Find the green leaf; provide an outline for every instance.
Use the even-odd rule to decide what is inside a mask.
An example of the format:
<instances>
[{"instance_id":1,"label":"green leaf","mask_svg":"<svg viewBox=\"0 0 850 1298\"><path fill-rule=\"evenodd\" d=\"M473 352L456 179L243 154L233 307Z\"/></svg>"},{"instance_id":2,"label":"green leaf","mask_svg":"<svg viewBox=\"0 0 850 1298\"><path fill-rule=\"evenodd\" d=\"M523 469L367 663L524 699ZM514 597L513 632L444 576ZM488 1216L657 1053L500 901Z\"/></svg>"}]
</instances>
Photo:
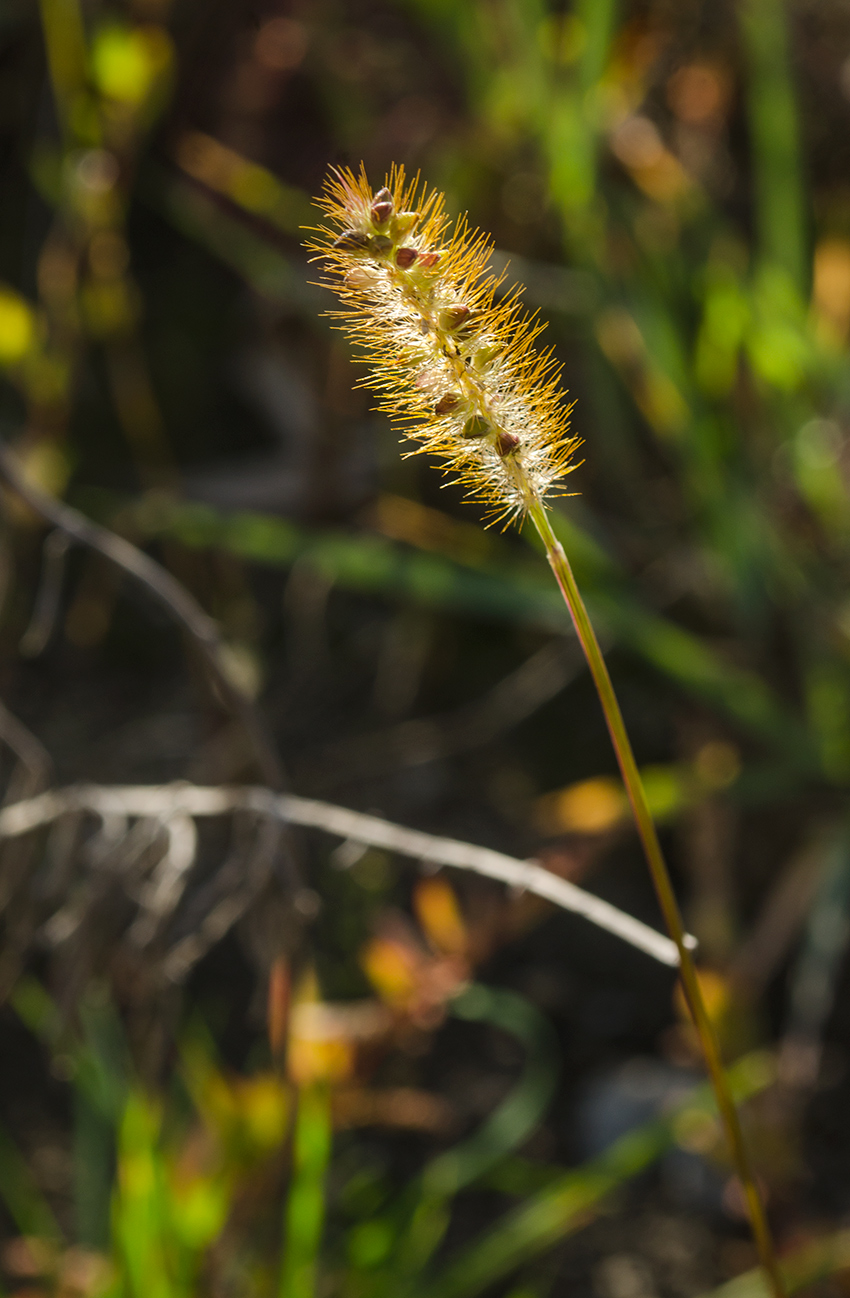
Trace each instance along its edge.
<instances>
[{"instance_id":1,"label":"green leaf","mask_svg":"<svg viewBox=\"0 0 850 1298\"><path fill-rule=\"evenodd\" d=\"M713 1100L708 1086L701 1086L677 1109L665 1117L642 1125L618 1139L600 1156L563 1176L505 1215L420 1290L421 1298L470 1298L551 1247L586 1221L588 1215L611 1191L652 1164L673 1143L676 1124L688 1111L713 1112ZM762 1052L756 1052L738 1061L729 1071L729 1079L737 1103L759 1092L772 1082L774 1075L772 1060Z\"/></svg>"},{"instance_id":2,"label":"green leaf","mask_svg":"<svg viewBox=\"0 0 850 1298\"><path fill-rule=\"evenodd\" d=\"M0 1127L0 1194L18 1231L23 1235L46 1239L61 1240L61 1232L53 1213L40 1191L24 1157L7 1132Z\"/></svg>"},{"instance_id":3,"label":"green leaf","mask_svg":"<svg viewBox=\"0 0 850 1298\"><path fill-rule=\"evenodd\" d=\"M293 1142L293 1155L291 1179L285 1210L285 1232L279 1286L279 1298L314 1298L318 1259L325 1214L325 1177L332 1144L332 1131L329 1088L321 1084L304 1086L299 1092Z\"/></svg>"}]
</instances>

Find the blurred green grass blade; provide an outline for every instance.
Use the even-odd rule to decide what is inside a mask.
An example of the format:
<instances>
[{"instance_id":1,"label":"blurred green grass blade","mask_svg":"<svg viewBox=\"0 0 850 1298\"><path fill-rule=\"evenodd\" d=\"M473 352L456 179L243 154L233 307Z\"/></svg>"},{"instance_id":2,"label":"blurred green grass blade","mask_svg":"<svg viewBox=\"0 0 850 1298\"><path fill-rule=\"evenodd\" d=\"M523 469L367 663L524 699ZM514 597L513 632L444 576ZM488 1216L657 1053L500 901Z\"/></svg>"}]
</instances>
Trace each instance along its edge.
<instances>
[{"instance_id":1,"label":"blurred green grass blade","mask_svg":"<svg viewBox=\"0 0 850 1298\"><path fill-rule=\"evenodd\" d=\"M23 1235L52 1240L60 1240L62 1233L52 1211L37 1185L24 1156L6 1131L0 1127L0 1195L18 1231Z\"/></svg>"},{"instance_id":2,"label":"blurred green grass blade","mask_svg":"<svg viewBox=\"0 0 850 1298\"><path fill-rule=\"evenodd\" d=\"M120 1019L103 988L94 988L82 998L79 1008L79 1015L83 1033L83 1039L78 1050L78 1065L74 1083L84 1091L92 1105L112 1127L117 1128L126 1102L131 1068L125 1035Z\"/></svg>"},{"instance_id":3,"label":"blurred green grass blade","mask_svg":"<svg viewBox=\"0 0 850 1298\"><path fill-rule=\"evenodd\" d=\"M80 123L78 108L86 91L87 73L87 49L81 9L78 0L40 0L40 9L51 80L58 114L66 135L72 140Z\"/></svg>"},{"instance_id":4,"label":"blurred green grass blade","mask_svg":"<svg viewBox=\"0 0 850 1298\"><path fill-rule=\"evenodd\" d=\"M83 997L79 1007L79 1015L83 1030L83 1040L70 1036L54 1001L40 982L30 975L19 980L10 996L12 1007L25 1025L52 1050L66 1050L73 1062L73 1079L75 1088L85 1093L89 1102L115 1127L120 1120L126 1096L129 1065L121 1023L112 1006L104 999L99 989Z\"/></svg>"},{"instance_id":5,"label":"blurred green grass blade","mask_svg":"<svg viewBox=\"0 0 850 1298\"><path fill-rule=\"evenodd\" d=\"M578 568L591 617L611 635L681 687L717 707L748 730L778 748L797 770L813 773L819 766L811 739L801 722L779 701L766 683L754 673L726 662L698 636L640 604L625 586L598 568ZM564 514L552 510L552 528L570 555L575 547L575 526Z\"/></svg>"},{"instance_id":6,"label":"blurred green grass blade","mask_svg":"<svg viewBox=\"0 0 850 1298\"><path fill-rule=\"evenodd\" d=\"M74 1204L78 1241L85 1246L105 1251L110 1240L113 1187L115 1172L117 1135L126 1109L129 1085L130 1067L125 1036L117 1013L102 988L92 988L81 1000L78 1011L83 1037L74 1050Z\"/></svg>"},{"instance_id":7,"label":"blurred green grass blade","mask_svg":"<svg viewBox=\"0 0 850 1298\"><path fill-rule=\"evenodd\" d=\"M530 562L494 539L492 551L477 562L460 562L372 532L310 531L286 519L244 511L228 513L207 505L149 496L119 509L112 494L89 491L81 501L86 511L143 539L172 538L193 549L218 548L255 562L289 568L296 560L313 567L334 585L391 598L400 598L467 616L519 623L558 634L569 630L569 616L544 564ZM563 513L552 511L554 531L575 560L593 621L680 687L712 705L783 753L794 769L816 774L818 763L805 729L757 675L724 661L699 637L637 603L614 563L597 542Z\"/></svg>"},{"instance_id":8,"label":"blurred green grass blade","mask_svg":"<svg viewBox=\"0 0 850 1298\"><path fill-rule=\"evenodd\" d=\"M690 403L689 387L692 383L691 363L677 314L675 300L657 291L649 292L644 289L636 295L634 315L653 361ZM689 420L693 415L689 408L686 413Z\"/></svg>"},{"instance_id":9,"label":"blurred green grass blade","mask_svg":"<svg viewBox=\"0 0 850 1298\"><path fill-rule=\"evenodd\" d=\"M77 1241L83 1246L101 1251L107 1251L110 1237L110 1211L115 1155L115 1134L113 1124L107 1121L85 1092L78 1089L74 1097L73 1152L73 1188L76 1234Z\"/></svg>"},{"instance_id":10,"label":"blurred green grass blade","mask_svg":"<svg viewBox=\"0 0 850 1298\"><path fill-rule=\"evenodd\" d=\"M548 162L550 191L565 216L567 227L572 233L586 233L574 224L576 215L585 213L598 198L597 166L602 123L596 92L607 65L619 7L618 0L579 0L571 16L577 27L580 52L572 77L559 76L555 79L553 100L536 124Z\"/></svg>"},{"instance_id":11,"label":"blurred green grass blade","mask_svg":"<svg viewBox=\"0 0 850 1298\"><path fill-rule=\"evenodd\" d=\"M317 1266L326 1207L325 1178L332 1142L332 1129L329 1088L320 1084L304 1086L299 1093L293 1140L292 1174L285 1209L285 1231L278 1293L280 1298L313 1298L316 1286Z\"/></svg>"},{"instance_id":12,"label":"blurred green grass blade","mask_svg":"<svg viewBox=\"0 0 850 1298\"><path fill-rule=\"evenodd\" d=\"M794 1293L811 1286L837 1272L844 1271L850 1266L850 1231L845 1230L805 1244L781 1260L780 1268L788 1293ZM769 1292L761 1269L747 1271L714 1290L703 1298L769 1298Z\"/></svg>"},{"instance_id":13,"label":"blurred green grass blade","mask_svg":"<svg viewBox=\"0 0 850 1298\"><path fill-rule=\"evenodd\" d=\"M674 1141L677 1118L689 1110L714 1112L710 1088L701 1085L687 1101L667 1117L649 1122L619 1138L600 1156L561 1177L556 1183L531 1197L503 1217L423 1289L424 1298L471 1298L583 1225L589 1214L612 1190L650 1166ZM729 1078L737 1102L757 1094L774 1080L773 1062L760 1051L744 1057L729 1069Z\"/></svg>"},{"instance_id":14,"label":"blurred green grass blade","mask_svg":"<svg viewBox=\"0 0 850 1298\"><path fill-rule=\"evenodd\" d=\"M522 132L529 117L538 119L548 100L547 86L539 40L540 26L547 18L547 5L541 0L467 0L462 5L448 0L403 0L404 5L428 25L447 52L455 57L471 103L490 130L503 136Z\"/></svg>"},{"instance_id":15,"label":"blurred green grass blade","mask_svg":"<svg viewBox=\"0 0 850 1298\"><path fill-rule=\"evenodd\" d=\"M149 1100L139 1092L131 1094L124 1112L119 1139L117 1184L113 1205L113 1234L126 1284L126 1298L185 1298L171 1283L168 1270L163 1178L164 1173L157 1147L159 1120Z\"/></svg>"},{"instance_id":16,"label":"blurred green grass blade","mask_svg":"<svg viewBox=\"0 0 850 1298\"><path fill-rule=\"evenodd\" d=\"M32 1033L52 1048L57 1048L61 1039L62 1027L60 1016L55 1003L42 984L32 976L24 976L17 981L10 997L10 1002L17 1015Z\"/></svg>"},{"instance_id":17,"label":"blurred green grass blade","mask_svg":"<svg viewBox=\"0 0 850 1298\"><path fill-rule=\"evenodd\" d=\"M451 1014L466 1021L491 1024L519 1040L525 1048L526 1058L521 1076L507 1097L471 1136L432 1160L424 1169L415 1188L419 1198L398 1241L387 1286L395 1294L404 1293L438 1247L450 1222L452 1197L495 1166L527 1138L538 1125L551 1100L558 1079L557 1044L551 1026L528 1000L508 990L473 984L451 1001Z\"/></svg>"},{"instance_id":18,"label":"blurred green grass blade","mask_svg":"<svg viewBox=\"0 0 850 1298\"><path fill-rule=\"evenodd\" d=\"M486 1189L490 1189L509 1196L521 1198L548 1188L566 1173L563 1167L547 1163L542 1163L517 1155L503 1159L499 1164L485 1172L476 1184Z\"/></svg>"},{"instance_id":19,"label":"blurred green grass blade","mask_svg":"<svg viewBox=\"0 0 850 1298\"><path fill-rule=\"evenodd\" d=\"M287 184L270 170L224 144L217 138L200 131L184 130L177 140L173 155L179 170L207 192L218 195L240 210L267 223L274 229L301 241L306 227L314 226L320 218L320 213L309 195L301 189Z\"/></svg>"},{"instance_id":20,"label":"blurred green grass blade","mask_svg":"<svg viewBox=\"0 0 850 1298\"><path fill-rule=\"evenodd\" d=\"M614 1152L596 1165L565 1176L558 1185L538 1195L499 1223L498 1227L460 1259L449 1266L425 1292L431 1298L466 1298L480 1292L533 1257L551 1247L586 1221L588 1212L599 1204L606 1194L650 1165L663 1153L669 1142L662 1123L657 1123L652 1130L643 1129L620 1139Z\"/></svg>"},{"instance_id":21,"label":"blurred green grass blade","mask_svg":"<svg viewBox=\"0 0 850 1298\"><path fill-rule=\"evenodd\" d=\"M526 1139L538 1125L552 1097L557 1080L557 1045L550 1024L527 999L507 990L473 984L451 1002L452 1015L467 1021L490 1023L521 1041L526 1051L526 1060L521 1078L509 1095L471 1137L433 1160L423 1172L423 1184L429 1194L450 1196L482 1175Z\"/></svg>"},{"instance_id":22,"label":"blurred green grass blade","mask_svg":"<svg viewBox=\"0 0 850 1298\"><path fill-rule=\"evenodd\" d=\"M301 306L321 325L321 293L307 283L302 270L296 269L285 254L274 246L273 238L253 230L245 218L229 213L214 197L183 179L176 178L150 163L142 173L138 194L146 204L166 217L179 232L206 248L264 298L274 302Z\"/></svg>"},{"instance_id":23,"label":"blurred green grass blade","mask_svg":"<svg viewBox=\"0 0 850 1298\"><path fill-rule=\"evenodd\" d=\"M578 64L578 78L582 91L586 93L597 85L606 70L610 55L610 50L619 12L619 0L577 0L572 13L581 25L583 44Z\"/></svg>"},{"instance_id":24,"label":"blurred green grass blade","mask_svg":"<svg viewBox=\"0 0 850 1298\"><path fill-rule=\"evenodd\" d=\"M116 1013L99 989L93 989L80 1001L79 1017L84 1039L70 1038L54 1000L36 979L27 977L20 979L10 998L14 1009L25 1024L54 1051L64 1051L73 1062L73 1182L77 1240L82 1245L104 1251L108 1246L110 1230L110 1208L115 1158L115 1134L123 1112L127 1089L128 1064L122 1027Z\"/></svg>"},{"instance_id":25,"label":"blurred green grass blade","mask_svg":"<svg viewBox=\"0 0 850 1298\"><path fill-rule=\"evenodd\" d=\"M771 690L756 674L725 662L696 636L669 620L638 605L601 594L587 600L589 607L595 608L620 640L665 675L691 693L719 707L752 734L760 736L781 749L794 768L812 775L817 769L817 757L810 738L802 724L780 704Z\"/></svg>"},{"instance_id":26,"label":"blurred green grass blade","mask_svg":"<svg viewBox=\"0 0 850 1298\"><path fill-rule=\"evenodd\" d=\"M788 11L784 0L742 0L738 7L739 22L748 69L747 94L760 261L783 269L803 299L808 295L809 261L799 119L791 65Z\"/></svg>"},{"instance_id":27,"label":"blurred green grass blade","mask_svg":"<svg viewBox=\"0 0 850 1298\"><path fill-rule=\"evenodd\" d=\"M73 1064L73 1193L77 1241L87 1247L105 1249L109 1241L110 1204L114 1159L114 1126L119 1113L112 1114L112 1122L104 1116L101 1100L103 1086L97 1059L79 1042L64 1042ZM30 1030L55 1052L60 1051L65 1034L59 1011L46 989L33 977L23 977L17 984L10 999L17 1014Z\"/></svg>"},{"instance_id":28,"label":"blurred green grass blade","mask_svg":"<svg viewBox=\"0 0 850 1298\"><path fill-rule=\"evenodd\" d=\"M811 731L818 748L824 772L837 784L846 785L850 777L850 681L848 677L846 661L839 657L830 646L820 645L818 654L806 667L804 680L808 719Z\"/></svg>"},{"instance_id":29,"label":"blurred green grass blade","mask_svg":"<svg viewBox=\"0 0 850 1298\"><path fill-rule=\"evenodd\" d=\"M311 566L333 584L367 593L408 598L420 604L511 622L516 621L561 631L570 624L563 605L544 568L526 563L524 558L498 562L498 551L492 563L461 563L369 531L313 531L282 518L245 511L227 513L206 505L148 498L121 510L120 518L115 518L114 501L99 493L87 493L83 503L89 513L128 526L140 539L172 538L193 549L218 548L248 560L286 568L297 561ZM523 576L516 581L505 577L512 569Z\"/></svg>"}]
</instances>

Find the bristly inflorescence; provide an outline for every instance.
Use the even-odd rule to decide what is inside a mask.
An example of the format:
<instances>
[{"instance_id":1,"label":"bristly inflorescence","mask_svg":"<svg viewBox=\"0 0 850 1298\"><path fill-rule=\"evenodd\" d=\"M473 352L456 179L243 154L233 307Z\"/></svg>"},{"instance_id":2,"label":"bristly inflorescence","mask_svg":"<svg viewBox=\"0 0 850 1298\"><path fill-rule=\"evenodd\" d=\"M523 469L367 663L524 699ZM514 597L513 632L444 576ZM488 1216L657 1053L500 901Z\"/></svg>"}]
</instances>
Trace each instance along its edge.
<instances>
[{"instance_id":1,"label":"bristly inflorescence","mask_svg":"<svg viewBox=\"0 0 850 1298\"><path fill-rule=\"evenodd\" d=\"M488 270L492 246L489 236L470 230L464 216L451 225L442 194L406 180L403 167L393 168L384 187L373 194L363 168L358 177L349 170L334 170L318 203L335 224L333 229L320 228L309 246L330 271L326 284L338 293L344 309L330 313L360 346L372 370L363 383L382 394L380 408L399 422L405 435L442 459L472 496L487 503L495 521L520 518L544 499L575 466L571 458L579 442L568 434L570 406L565 405L559 383L560 370L550 351L536 352L534 342L544 326L522 309L518 289L497 297L503 278Z\"/></svg>"}]
</instances>

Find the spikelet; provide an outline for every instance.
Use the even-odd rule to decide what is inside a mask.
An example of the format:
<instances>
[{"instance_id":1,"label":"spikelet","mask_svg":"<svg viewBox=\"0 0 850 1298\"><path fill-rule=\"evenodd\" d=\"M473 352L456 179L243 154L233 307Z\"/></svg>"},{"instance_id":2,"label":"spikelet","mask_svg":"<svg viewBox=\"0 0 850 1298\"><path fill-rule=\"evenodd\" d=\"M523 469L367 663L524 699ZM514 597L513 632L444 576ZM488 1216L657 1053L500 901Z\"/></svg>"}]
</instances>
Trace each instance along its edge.
<instances>
[{"instance_id":1,"label":"spikelet","mask_svg":"<svg viewBox=\"0 0 850 1298\"><path fill-rule=\"evenodd\" d=\"M536 352L534 342L544 326L520 306L518 288L497 299L502 279L488 269L493 244L488 236L470 229L464 216L451 225L441 193L407 181L403 167L393 167L385 186L373 194L362 166L359 176L346 169L334 170L318 203L335 227L318 229L308 246L328 271L325 284L337 293L344 309L330 312L361 350L372 371L362 383L381 394L380 406L419 447L439 457L471 497L484 502L493 521L520 519L547 496L576 465L570 461L579 441L568 434L570 406L564 405L559 384L560 369L550 351Z\"/></svg>"}]
</instances>

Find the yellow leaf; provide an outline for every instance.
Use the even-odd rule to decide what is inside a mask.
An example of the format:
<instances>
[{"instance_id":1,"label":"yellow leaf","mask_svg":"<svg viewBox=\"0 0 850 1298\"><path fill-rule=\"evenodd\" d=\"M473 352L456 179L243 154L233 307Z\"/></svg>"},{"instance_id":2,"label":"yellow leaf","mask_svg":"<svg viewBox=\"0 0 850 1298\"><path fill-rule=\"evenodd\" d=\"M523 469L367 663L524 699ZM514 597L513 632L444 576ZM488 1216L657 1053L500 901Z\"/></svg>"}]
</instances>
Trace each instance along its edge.
<instances>
[{"instance_id":1,"label":"yellow leaf","mask_svg":"<svg viewBox=\"0 0 850 1298\"><path fill-rule=\"evenodd\" d=\"M354 1060L354 1051L351 1043L343 1040L315 1040L293 1037L290 1041L287 1059L287 1071L296 1085L303 1086L317 1082L339 1082L348 1079L353 1072Z\"/></svg>"},{"instance_id":2,"label":"yellow leaf","mask_svg":"<svg viewBox=\"0 0 850 1298\"><path fill-rule=\"evenodd\" d=\"M367 945L361 958L361 963L368 978L384 1001L391 1006L400 1008L407 1004L415 993L418 983L417 975L419 962L414 952L390 939L376 938Z\"/></svg>"},{"instance_id":3,"label":"yellow leaf","mask_svg":"<svg viewBox=\"0 0 850 1298\"><path fill-rule=\"evenodd\" d=\"M414 891L414 906L418 920L425 934L436 949L446 954L464 954L468 947L468 934L454 891L445 880L437 878L420 880Z\"/></svg>"},{"instance_id":4,"label":"yellow leaf","mask_svg":"<svg viewBox=\"0 0 850 1298\"><path fill-rule=\"evenodd\" d=\"M541 829L547 833L601 833L611 829L626 819L629 813L628 801L620 781L614 777L596 777L573 784L562 790L540 799L538 805L538 817Z\"/></svg>"}]
</instances>

